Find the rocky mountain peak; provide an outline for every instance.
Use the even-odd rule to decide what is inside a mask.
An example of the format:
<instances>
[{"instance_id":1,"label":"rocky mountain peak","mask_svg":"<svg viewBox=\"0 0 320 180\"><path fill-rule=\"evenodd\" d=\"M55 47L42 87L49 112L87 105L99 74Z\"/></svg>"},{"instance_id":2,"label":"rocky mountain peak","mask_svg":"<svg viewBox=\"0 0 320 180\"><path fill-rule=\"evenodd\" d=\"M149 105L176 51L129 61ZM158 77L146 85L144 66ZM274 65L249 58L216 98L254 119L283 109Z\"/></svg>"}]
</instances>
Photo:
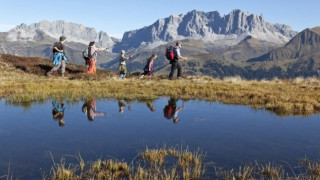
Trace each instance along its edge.
<instances>
[{"instance_id":1,"label":"rocky mountain peak","mask_svg":"<svg viewBox=\"0 0 320 180\"><path fill-rule=\"evenodd\" d=\"M9 31L6 40L9 41L35 41L37 38L37 32L40 31L52 38L57 39L62 35L67 36L67 41L72 42L78 42L83 44L87 44L91 41L95 41L100 46L112 48L114 44L114 42L111 37L108 36L107 33L103 32L102 31L98 32L93 28L86 27L80 24L73 23L60 20L55 21L51 22L44 20L37 23L35 23L28 26L26 24L22 24L16 27Z\"/></svg>"},{"instance_id":2,"label":"rocky mountain peak","mask_svg":"<svg viewBox=\"0 0 320 180\"><path fill-rule=\"evenodd\" d=\"M131 47L136 48L143 46L155 47L168 42L185 39L200 39L222 45L234 45L242 41L245 37L249 35L259 40L280 44L285 44L297 33L290 28L289 26L280 24L272 24L265 21L263 15L259 15L251 14L247 12L243 12L238 9L236 9L222 17L220 15L218 11L204 12L195 10L191 11L186 14L176 15L172 15L167 18L159 19L152 25L136 30L126 32L123 37L121 43L117 46L120 48L127 48Z\"/></svg>"}]
</instances>

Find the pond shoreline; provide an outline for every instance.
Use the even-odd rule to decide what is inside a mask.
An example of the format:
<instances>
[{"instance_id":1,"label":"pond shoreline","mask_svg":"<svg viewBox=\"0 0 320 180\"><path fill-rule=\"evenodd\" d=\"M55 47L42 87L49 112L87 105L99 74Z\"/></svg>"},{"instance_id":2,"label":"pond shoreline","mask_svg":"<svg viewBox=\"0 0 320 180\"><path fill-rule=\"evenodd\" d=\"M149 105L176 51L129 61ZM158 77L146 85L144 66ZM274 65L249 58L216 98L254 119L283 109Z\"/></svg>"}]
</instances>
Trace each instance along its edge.
<instances>
[{"instance_id":1,"label":"pond shoreline","mask_svg":"<svg viewBox=\"0 0 320 180\"><path fill-rule=\"evenodd\" d=\"M115 77L98 80L71 80L63 78L52 78L32 76L25 76L21 77L17 76L16 78L10 78L10 80L1 80L0 94L6 101L17 102L41 101L52 98L65 98L70 101L74 101L93 97L100 98L123 98L132 100L155 99L161 97L175 97L187 100L196 99L210 101L217 101L227 104L234 104L245 105L259 109L264 108L280 115L303 115L318 114L320 111L320 93L319 88L320 80L316 79L308 79L284 81L285 80L261 81L247 81L236 78L232 78L223 80L219 80L207 77L190 77L186 79L172 81L161 79L142 79L132 78L123 80Z\"/></svg>"},{"instance_id":2,"label":"pond shoreline","mask_svg":"<svg viewBox=\"0 0 320 180\"><path fill-rule=\"evenodd\" d=\"M185 78L177 80L168 80L166 76L157 76L140 79L139 76L132 74L126 79L119 79L116 71L97 70L97 75L89 75L85 73L85 67L80 65L68 64L65 78L55 75L48 77L44 76L46 71L43 67L51 68L52 63L48 60L37 58L29 58L17 57L9 55L0 55L0 96L7 101L20 102L41 101L46 99L63 97L71 101L92 98L90 97L103 98L124 98L133 100L136 99L153 99L161 97L178 97L186 100L195 99L211 101L217 101L227 104L234 104L245 105L259 109L264 108L279 115L308 115L320 113L320 79L316 78L298 78L290 80L286 79L263 80L259 81L255 80L244 80L238 77L225 78L222 80L206 76L189 76Z\"/></svg>"}]
</instances>

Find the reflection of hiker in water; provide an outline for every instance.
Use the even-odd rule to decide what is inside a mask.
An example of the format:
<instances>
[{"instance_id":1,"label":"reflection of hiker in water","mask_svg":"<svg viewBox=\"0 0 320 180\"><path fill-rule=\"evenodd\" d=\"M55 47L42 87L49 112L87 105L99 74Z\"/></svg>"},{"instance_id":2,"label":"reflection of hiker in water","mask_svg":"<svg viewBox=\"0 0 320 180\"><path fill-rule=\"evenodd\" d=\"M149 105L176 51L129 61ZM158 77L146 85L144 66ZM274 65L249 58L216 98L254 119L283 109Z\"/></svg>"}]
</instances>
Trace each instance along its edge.
<instances>
[{"instance_id":1,"label":"reflection of hiker in water","mask_svg":"<svg viewBox=\"0 0 320 180\"><path fill-rule=\"evenodd\" d=\"M178 115L179 111L180 111L185 108L183 104L180 108L177 108L177 100L174 98L170 98L169 102L168 100L168 105L165 106L164 111L164 117L168 119L171 119L172 118L174 123L178 123L179 121Z\"/></svg>"},{"instance_id":2,"label":"reflection of hiker in water","mask_svg":"<svg viewBox=\"0 0 320 180\"><path fill-rule=\"evenodd\" d=\"M131 106L126 104L124 100L123 99L119 99L121 100L118 100L119 112L122 113L124 112L124 108L127 107L130 112L131 110Z\"/></svg>"},{"instance_id":3,"label":"reflection of hiker in water","mask_svg":"<svg viewBox=\"0 0 320 180\"><path fill-rule=\"evenodd\" d=\"M147 101L146 104L149 109L153 112L155 111L155 107L153 105L151 101Z\"/></svg>"},{"instance_id":4,"label":"reflection of hiker in water","mask_svg":"<svg viewBox=\"0 0 320 180\"><path fill-rule=\"evenodd\" d=\"M96 109L96 105L95 100L94 98L90 100L85 102L82 107L82 112L86 114L89 121L93 121L95 116L105 116L105 113L101 112L97 112Z\"/></svg>"},{"instance_id":5,"label":"reflection of hiker in water","mask_svg":"<svg viewBox=\"0 0 320 180\"><path fill-rule=\"evenodd\" d=\"M63 119L64 115L64 111L66 107L66 104L64 102L60 103L59 104L56 100L52 101L53 108L52 112L53 118L54 120L58 120L60 128L61 126L62 128L65 124L65 121Z\"/></svg>"}]
</instances>

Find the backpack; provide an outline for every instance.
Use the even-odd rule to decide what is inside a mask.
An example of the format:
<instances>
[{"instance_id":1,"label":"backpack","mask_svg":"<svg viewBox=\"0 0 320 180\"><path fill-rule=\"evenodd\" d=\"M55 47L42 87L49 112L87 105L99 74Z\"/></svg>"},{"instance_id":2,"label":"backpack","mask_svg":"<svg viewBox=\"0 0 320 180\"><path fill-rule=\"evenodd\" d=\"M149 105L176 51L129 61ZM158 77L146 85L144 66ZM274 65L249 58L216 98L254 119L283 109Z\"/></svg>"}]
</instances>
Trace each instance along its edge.
<instances>
[{"instance_id":1,"label":"backpack","mask_svg":"<svg viewBox=\"0 0 320 180\"><path fill-rule=\"evenodd\" d=\"M170 99L168 103L168 106L167 104L163 110L164 114L164 116L165 118L170 119L173 117L176 111L176 100L172 99Z\"/></svg>"},{"instance_id":2,"label":"backpack","mask_svg":"<svg viewBox=\"0 0 320 180\"><path fill-rule=\"evenodd\" d=\"M175 48L172 46L168 47L166 50L166 54L165 54L167 58L167 60L171 60L169 61L175 60Z\"/></svg>"},{"instance_id":3,"label":"backpack","mask_svg":"<svg viewBox=\"0 0 320 180\"><path fill-rule=\"evenodd\" d=\"M57 51L53 48L57 46L59 42L55 42L53 45L53 47L52 51L54 55L56 52Z\"/></svg>"},{"instance_id":4,"label":"backpack","mask_svg":"<svg viewBox=\"0 0 320 180\"><path fill-rule=\"evenodd\" d=\"M149 67L151 62L150 59L149 59L143 70L146 72L149 72Z\"/></svg>"},{"instance_id":5,"label":"backpack","mask_svg":"<svg viewBox=\"0 0 320 180\"><path fill-rule=\"evenodd\" d=\"M82 52L83 57L85 61L85 62L87 66L89 61L92 57L91 52L90 53L91 49L89 46L87 49Z\"/></svg>"},{"instance_id":6,"label":"backpack","mask_svg":"<svg viewBox=\"0 0 320 180\"><path fill-rule=\"evenodd\" d=\"M172 113L173 109L173 107L169 105L165 106L165 107L163 111L164 111L164 117L168 119L171 119L173 115Z\"/></svg>"}]
</instances>

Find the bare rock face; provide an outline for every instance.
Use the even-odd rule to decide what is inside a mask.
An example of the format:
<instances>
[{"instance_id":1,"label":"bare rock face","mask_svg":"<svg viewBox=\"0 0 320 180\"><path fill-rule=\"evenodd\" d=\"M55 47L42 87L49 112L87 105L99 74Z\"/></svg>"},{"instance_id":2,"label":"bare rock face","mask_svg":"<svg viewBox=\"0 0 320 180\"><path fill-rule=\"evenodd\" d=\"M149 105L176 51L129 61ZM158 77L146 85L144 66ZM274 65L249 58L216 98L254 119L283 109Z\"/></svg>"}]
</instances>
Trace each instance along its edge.
<instances>
[{"instance_id":1,"label":"bare rock face","mask_svg":"<svg viewBox=\"0 0 320 180\"><path fill-rule=\"evenodd\" d=\"M88 44L90 41L94 41L100 46L111 48L113 47L114 43L111 37L108 36L107 33L103 32L102 31L98 32L93 28L86 27L80 24L73 23L62 21L61 20L57 21L49 22L44 20L38 23L35 23L28 26L26 24L22 24L9 31L6 37L6 41L35 41L39 38L37 32L41 31L48 36L57 40L58 40L61 35L67 36L67 41L71 42L75 42L84 44Z\"/></svg>"},{"instance_id":2,"label":"bare rock face","mask_svg":"<svg viewBox=\"0 0 320 180\"><path fill-rule=\"evenodd\" d=\"M143 46L148 45L152 48L165 43L172 41L187 39L203 39L201 40L212 42L223 45L234 45L240 42L249 35L259 40L280 44L284 44L297 34L297 32L293 31L289 26L280 24L272 24L265 21L263 16L261 14L260 16L243 12L240 10L235 10L222 17L220 15L217 11L209 12L203 12L194 10L184 15L172 15L167 18L157 20L154 24L137 30L127 32L123 35L122 42L116 46L118 46L124 49L132 47L136 48Z\"/></svg>"}]
</instances>

